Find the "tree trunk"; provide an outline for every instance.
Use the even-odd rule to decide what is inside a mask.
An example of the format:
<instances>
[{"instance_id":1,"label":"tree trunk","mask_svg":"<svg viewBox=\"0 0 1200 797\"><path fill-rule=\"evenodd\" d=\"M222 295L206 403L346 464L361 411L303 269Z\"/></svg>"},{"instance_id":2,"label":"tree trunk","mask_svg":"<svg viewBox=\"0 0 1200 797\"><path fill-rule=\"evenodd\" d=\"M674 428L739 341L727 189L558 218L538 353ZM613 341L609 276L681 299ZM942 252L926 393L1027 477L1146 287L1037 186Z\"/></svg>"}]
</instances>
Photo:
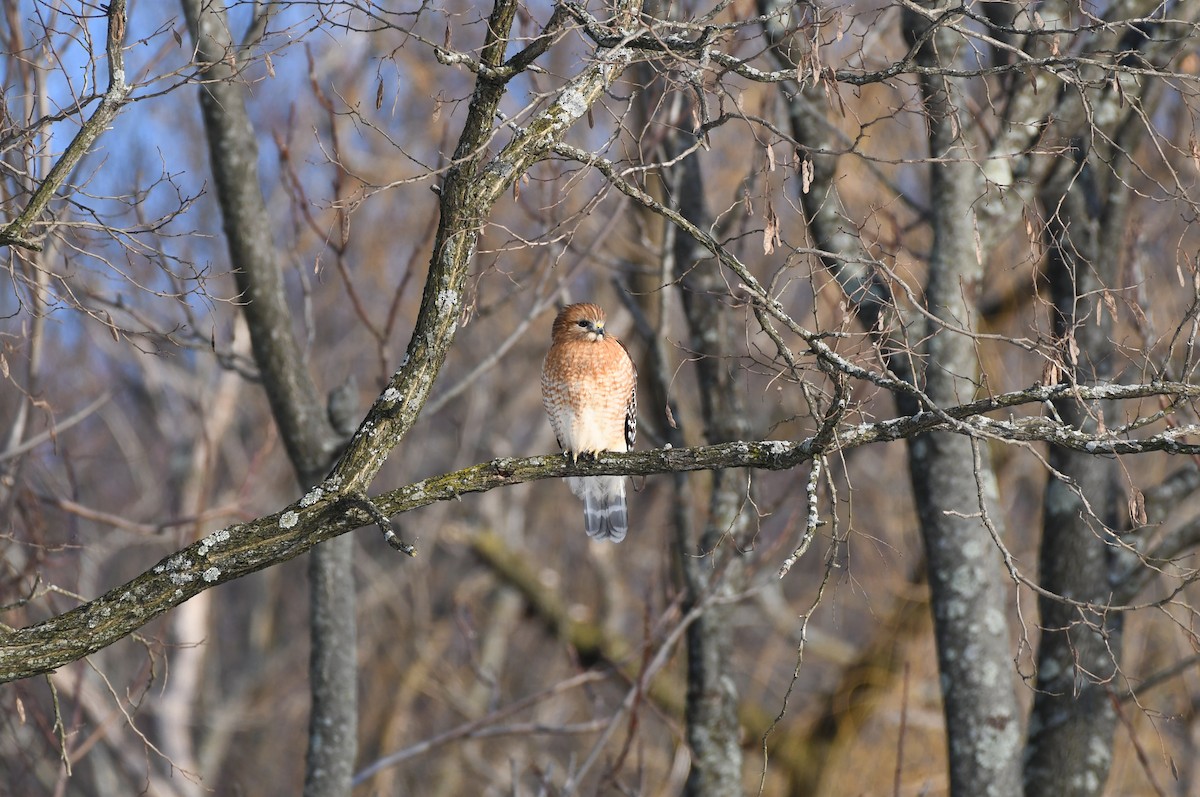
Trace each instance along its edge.
<instances>
[{"instance_id":1,"label":"tree trunk","mask_svg":"<svg viewBox=\"0 0 1200 797\"><path fill-rule=\"evenodd\" d=\"M239 57L221 0L183 0L183 7L196 47L196 59L207 81L200 89L200 102L225 233L250 334L254 357L276 422L300 485L307 491L326 473L338 443L292 330L293 314L287 303L281 269L269 218L259 185L257 140L245 106L245 89L234 69ZM356 620L352 558L354 537L347 535L314 549L310 562L310 690L312 698L305 782L305 797L349 796L357 744Z\"/></svg>"},{"instance_id":2,"label":"tree trunk","mask_svg":"<svg viewBox=\"0 0 1200 797\"><path fill-rule=\"evenodd\" d=\"M979 515L983 512L998 527L997 488L986 446L967 436L941 432L919 436L909 444L910 471L926 554L949 750L951 794L960 797L1016 797L1020 792L1021 729L1014 691L1002 559ZM974 397L979 370L973 338L952 328L974 329L978 315L974 303L980 288L983 255L976 250L973 203L981 193L978 170L961 135L964 121L956 118L962 103L955 79L929 75L921 80L932 157L946 160L930 166L933 237L925 299L929 312L938 320L928 322L924 392L935 406L948 406ZM958 35L943 28L924 45L918 57L925 66L950 66L944 61L962 45ZM907 27L914 40L924 32L925 21L911 14Z\"/></svg>"},{"instance_id":3,"label":"tree trunk","mask_svg":"<svg viewBox=\"0 0 1200 797\"><path fill-rule=\"evenodd\" d=\"M727 291L719 263L697 240L647 212L645 234L659 249L662 266L654 276L642 276L641 287L649 298L677 283L687 325L690 349L698 353L697 374L705 442L714 443L747 439L747 425L736 378L738 341L744 329L720 297ZM685 701L686 736L693 757L683 793L691 797L716 797L742 793L742 759L737 686L733 678L733 604L715 601L686 630L687 682ZM683 477L675 479L674 551L683 594L683 612L687 612L717 596L736 594L745 577L740 545L746 528L747 477L741 471L713 470L708 502L708 518L698 536L690 507L694 492ZM670 76L653 62L636 65L640 93L635 116L643 141L657 142L645 156L671 164L649 175L649 190L698 229L709 229L713 223L704 199L704 179L697 153L683 154L696 140L690 129L696 108L693 96L670 89ZM650 406L659 411L670 402L662 340L650 340L648 359L654 371L650 380ZM669 5L652 0L642 7L646 16L668 18L677 15ZM684 443L684 429L664 427L664 440L674 446ZM660 304L647 315L662 316L666 306Z\"/></svg>"},{"instance_id":4,"label":"tree trunk","mask_svg":"<svg viewBox=\"0 0 1200 797\"><path fill-rule=\"evenodd\" d=\"M1038 600L1042 632L1039 644L1036 689L1029 725L1025 767L1026 797L1096 797L1104 793L1112 758L1112 741L1117 718L1112 694L1121 648L1122 614L1091 611L1042 594ZM1077 142L1078 162L1064 159L1045 190L1042 200L1050 217L1045 231L1050 247L1047 268L1065 380L1087 384L1112 377L1112 314L1105 306L1106 291L1115 285L1125 224L1126 194L1102 189L1126 171L1113 162L1098 171L1090 161L1096 157L1085 140ZM1058 476L1049 478L1044 499L1039 581L1048 591L1074 600L1102 605L1110 600L1118 518L1118 474L1115 461L1051 445L1048 462ZM1054 402L1055 411L1070 427L1092 432L1104 426L1105 404L1064 398Z\"/></svg>"},{"instance_id":5,"label":"tree trunk","mask_svg":"<svg viewBox=\"0 0 1200 797\"><path fill-rule=\"evenodd\" d=\"M687 629L688 679L686 702L687 736L694 756L684 792L691 797L714 797L741 793L742 757L737 709L738 691L731 672L735 605L721 601L708 607L701 617ZM674 255L693 350L701 354L697 367L705 441L712 443L747 439L747 426L735 372L738 366L737 345L740 329L727 304L718 299L725 289L717 261L690 236L676 236ZM744 562L741 551L746 529L747 477L743 471L713 470L707 522L698 539L680 539L676 549L686 592L684 611L689 610L715 592L723 597L737 593L744 578ZM703 230L712 225L705 206L703 179L695 154L673 167L668 184L674 184L681 214Z\"/></svg>"}]
</instances>

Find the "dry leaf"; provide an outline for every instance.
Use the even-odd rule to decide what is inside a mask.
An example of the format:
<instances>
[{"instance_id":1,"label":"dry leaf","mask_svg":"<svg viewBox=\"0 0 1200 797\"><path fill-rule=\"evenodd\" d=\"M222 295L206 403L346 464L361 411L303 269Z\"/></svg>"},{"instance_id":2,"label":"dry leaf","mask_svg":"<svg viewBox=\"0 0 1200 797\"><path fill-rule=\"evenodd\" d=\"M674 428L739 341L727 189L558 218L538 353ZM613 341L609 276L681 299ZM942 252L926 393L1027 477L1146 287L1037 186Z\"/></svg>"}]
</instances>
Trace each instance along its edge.
<instances>
[{"instance_id":1,"label":"dry leaf","mask_svg":"<svg viewBox=\"0 0 1200 797\"><path fill-rule=\"evenodd\" d=\"M1061 369L1058 363L1051 359L1046 361L1042 371L1041 384L1050 387L1057 385L1061 379Z\"/></svg>"},{"instance_id":2,"label":"dry leaf","mask_svg":"<svg viewBox=\"0 0 1200 797\"><path fill-rule=\"evenodd\" d=\"M1141 299L1128 305L1135 319L1137 327L1142 330L1145 330L1148 320L1141 305Z\"/></svg>"},{"instance_id":3,"label":"dry leaf","mask_svg":"<svg viewBox=\"0 0 1200 797\"><path fill-rule=\"evenodd\" d=\"M1115 299L1110 291L1105 290L1102 294L1102 303L1108 310L1113 320L1115 321L1117 317L1117 305ZM1098 315L1098 324L1099 322L1099 313Z\"/></svg>"},{"instance_id":4,"label":"dry leaf","mask_svg":"<svg viewBox=\"0 0 1200 797\"><path fill-rule=\"evenodd\" d=\"M1135 525L1143 526L1147 524L1148 519L1145 507L1145 497L1143 493L1135 487L1130 494L1128 502L1130 517Z\"/></svg>"},{"instance_id":5,"label":"dry leaf","mask_svg":"<svg viewBox=\"0 0 1200 797\"><path fill-rule=\"evenodd\" d=\"M772 207L769 203L766 210L766 222L763 235L763 251L765 255L770 255L781 242L780 233L780 225L779 220Z\"/></svg>"}]
</instances>

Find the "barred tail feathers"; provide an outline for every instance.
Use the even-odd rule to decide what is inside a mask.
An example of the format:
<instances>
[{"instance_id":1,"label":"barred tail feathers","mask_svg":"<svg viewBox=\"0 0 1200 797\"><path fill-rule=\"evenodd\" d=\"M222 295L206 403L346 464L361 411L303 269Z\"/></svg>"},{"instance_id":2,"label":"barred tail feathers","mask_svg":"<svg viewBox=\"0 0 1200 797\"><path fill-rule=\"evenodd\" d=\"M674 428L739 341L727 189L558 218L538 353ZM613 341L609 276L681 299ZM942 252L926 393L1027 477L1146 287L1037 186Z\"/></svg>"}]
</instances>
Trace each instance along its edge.
<instances>
[{"instance_id":1,"label":"barred tail feathers","mask_svg":"<svg viewBox=\"0 0 1200 797\"><path fill-rule=\"evenodd\" d=\"M610 540L616 544L624 539L628 531L628 517L625 493L625 478L618 476L599 476L595 477L574 477L566 479L572 492L584 501L584 512L585 530L589 537L599 540Z\"/></svg>"}]
</instances>

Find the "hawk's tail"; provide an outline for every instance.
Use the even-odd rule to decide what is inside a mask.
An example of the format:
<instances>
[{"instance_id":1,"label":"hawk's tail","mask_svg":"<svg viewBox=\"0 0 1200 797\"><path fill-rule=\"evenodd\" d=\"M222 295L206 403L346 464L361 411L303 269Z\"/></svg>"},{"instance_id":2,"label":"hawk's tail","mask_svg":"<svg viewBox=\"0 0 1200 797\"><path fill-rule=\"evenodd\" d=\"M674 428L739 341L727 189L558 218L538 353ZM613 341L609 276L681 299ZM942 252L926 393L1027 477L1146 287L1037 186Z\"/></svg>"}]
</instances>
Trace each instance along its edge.
<instances>
[{"instance_id":1,"label":"hawk's tail","mask_svg":"<svg viewBox=\"0 0 1200 797\"><path fill-rule=\"evenodd\" d=\"M624 539L628 531L628 518L625 494L624 477L616 476L599 476L568 479L570 489L584 501L584 512L585 530L589 537L599 540L610 540L616 544Z\"/></svg>"}]
</instances>

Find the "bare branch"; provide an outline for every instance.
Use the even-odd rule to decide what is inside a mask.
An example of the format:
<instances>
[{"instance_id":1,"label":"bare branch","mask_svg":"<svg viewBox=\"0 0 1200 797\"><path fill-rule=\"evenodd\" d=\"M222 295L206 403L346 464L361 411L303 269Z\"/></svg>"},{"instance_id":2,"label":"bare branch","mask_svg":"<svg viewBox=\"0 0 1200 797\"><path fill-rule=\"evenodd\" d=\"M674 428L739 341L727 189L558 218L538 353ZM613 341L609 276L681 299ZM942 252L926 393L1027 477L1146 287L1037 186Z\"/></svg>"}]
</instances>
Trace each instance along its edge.
<instances>
[{"instance_id":1,"label":"bare branch","mask_svg":"<svg viewBox=\"0 0 1200 797\"><path fill-rule=\"evenodd\" d=\"M94 113L82 125L71 142L37 189L23 211L11 222L0 231L0 245L16 245L40 252L42 245L36 236L30 238L30 228L36 223L66 179L100 134L107 129L128 100L131 87L126 81L123 48L127 25L126 0L113 0L107 7L108 24L106 50L108 62L108 87Z\"/></svg>"}]
</instances>

